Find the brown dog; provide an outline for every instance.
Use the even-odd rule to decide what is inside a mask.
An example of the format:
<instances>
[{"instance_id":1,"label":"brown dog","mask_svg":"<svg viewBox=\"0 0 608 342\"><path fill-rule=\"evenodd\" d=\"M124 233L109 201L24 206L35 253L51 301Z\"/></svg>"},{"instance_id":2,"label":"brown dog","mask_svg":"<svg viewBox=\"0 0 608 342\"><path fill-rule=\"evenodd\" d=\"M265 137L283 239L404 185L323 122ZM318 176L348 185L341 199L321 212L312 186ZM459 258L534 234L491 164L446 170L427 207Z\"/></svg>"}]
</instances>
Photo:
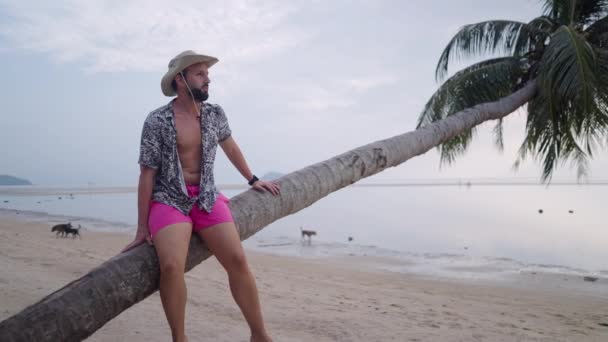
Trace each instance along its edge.
<instances>
[{"instance_id":1,"label":"brown dog","mask_svg":"<svg viewBox=\"0 0 608 342\"><path fill-rule=\"evenodd\" d=\"M62 238L66 236L66 231L67 229L71 229L72 227L70 222L66 223L68 224L60 224L53 226L51 231L54 232L56 232L56 237L59 237L60 234Z\"/></svg>"}]
</instances>

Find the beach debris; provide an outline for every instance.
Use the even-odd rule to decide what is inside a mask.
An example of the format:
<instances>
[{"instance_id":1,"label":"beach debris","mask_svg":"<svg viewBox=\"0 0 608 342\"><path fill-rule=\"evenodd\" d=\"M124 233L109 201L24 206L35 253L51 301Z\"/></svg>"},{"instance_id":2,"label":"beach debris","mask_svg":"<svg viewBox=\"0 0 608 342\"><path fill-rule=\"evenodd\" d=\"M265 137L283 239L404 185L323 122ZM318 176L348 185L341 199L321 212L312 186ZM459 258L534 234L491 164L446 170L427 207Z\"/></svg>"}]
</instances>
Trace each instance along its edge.
<instances>
[{"instance_id":1,"label":"beach debris","mask_svg":"<svg viewBox=\"0 0 608 342\"><path fill-rule=\"evenodd\" d=\"M597 281L598 279L597 277L589 276L585 276L583 277L584 281L593 282Z\"/></svg>"},{"instance_id":2,"label":"beach debris","mask_svg":"<svg viewBox=\"0 0 608 342\"><path fill-rule=\"evenodd\" d=\"M60 200L63 198L60 196L57 198Z\"/></svg>"},{"instance_id":3,"label":"beach debris","mask_svg":"<svg viewBox=\"0 0 608 342\"><path fill-rule=\"evenodd\" d=\"M351 236L349 236L348 239L349 242L353 241L355 239Z\"/></svg>"},{"instance_id":4,"label":"beach debris","mask_svg":"<svg viewBox=\"0 0 608 342\"><path fill-rule=\"evenodd\" d=\"M468 250L469 247L468 246L464 246L464 249L467 250Z\"/></svg>"},{"instance_id":5,"label":"beach debris","mask_svg":"<svg viewBox=\"0 0 608 342\"><path fill-rule=\"evenodd\" d=\"M4 203L9 203L9 200L4 200Z\"/></svg>"},{"instance_id":6,"label":"beach debris","mask_svg":"<svg viewBox=\"0 0 608 342\"><path fill-rule=\"evenodd\" d=\"M569 213L572 214L575 212L573 210L569 210Z\"/></svg>"},{"instance_id":7,"label":"beach debris","mask_svg":"<svg viewBox=\"0 0 608 342\"><path fill-rule=\"evenodd\" d=\"M608 323L605 323L601 322L603 323L597 323L601 326L608 327Z\"/></svg>"},{"instance_id":8,"label":"beach debris","mask_svg":"<svg viewBox=\"0 0 608 342\"><path fill-rule=\"evenodd\" d=\"M538 212L540 214L544 213L543 212L543 209L539 209Z\"/></svg>"}]
</instances>

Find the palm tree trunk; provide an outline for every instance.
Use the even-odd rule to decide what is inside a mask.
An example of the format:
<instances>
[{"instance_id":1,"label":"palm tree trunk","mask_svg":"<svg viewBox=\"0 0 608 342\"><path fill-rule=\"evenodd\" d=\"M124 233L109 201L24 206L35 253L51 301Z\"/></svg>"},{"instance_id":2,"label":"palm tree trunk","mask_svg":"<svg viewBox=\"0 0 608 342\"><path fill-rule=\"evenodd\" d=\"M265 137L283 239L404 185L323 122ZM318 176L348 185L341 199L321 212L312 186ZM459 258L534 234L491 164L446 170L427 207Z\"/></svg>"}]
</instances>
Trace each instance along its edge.
<instances>
[{"instance_id":1,"label":"palm tree trunk","mask_svg":"<svg viewBox=\"0 0 608 342\"><path fill-rule=\"evenodd\" d=\"M231 209L242 239L246 239L271 223L283 217L297 212L333 192L379 172L387 168L396 166L485 121L502 118L528 102L537 91L536 83L532 81L520 90L496 102L477 105L414 131L369 144L282 177L279 181L282 191L279 197L250 190L236 196L231 201ZM90 272L13 316L0 323L0 341L8 342L27 341L80 341L89 336L119 314L156 291L159 284L159 267L154 248L144 244L126 253L115 256ZM186 267L188 271L211 255L197 236L193 234Z\"/></svg>"}]
</instances>

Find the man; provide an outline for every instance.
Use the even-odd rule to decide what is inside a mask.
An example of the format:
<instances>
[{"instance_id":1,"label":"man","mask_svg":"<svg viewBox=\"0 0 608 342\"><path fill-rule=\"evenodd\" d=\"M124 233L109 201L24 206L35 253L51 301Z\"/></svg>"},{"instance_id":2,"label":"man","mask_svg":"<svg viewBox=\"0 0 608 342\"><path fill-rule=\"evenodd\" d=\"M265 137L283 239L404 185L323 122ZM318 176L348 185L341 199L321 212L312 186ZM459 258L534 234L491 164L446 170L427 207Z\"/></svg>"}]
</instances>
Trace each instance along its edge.
<instances>
[{"instance_id":1,"label":"man","mask_svg":"<svg viewBox=\"0 0 608 342\"><path fill-rule=\"evenodd\" d=\"M236 142L232 137L225 113L220 106L206 103L210 83L208 69L217 62L218 58L197 54L192 51L184 51L170 61L168 70L160 82L163 95L178 97L149 114L143 125L139 162L141 170L138 189L138 228L134 241L125 247L126 251L146 241L154 245L160 263L160 294L163 307L172 333L173 341L186 341L184 322L185 318L186 292L184 273L189 243L192 232L198 234L228 273L230 289L251 330L251 341L270 341L263 322L255 280L248 266L240 239L228 207L229 199L217 191L214 184L213 167L217 145L219 145L232 163L254 189L279 195L279 184L259 180L250 170Z\"/></svg>"}]
</instances>

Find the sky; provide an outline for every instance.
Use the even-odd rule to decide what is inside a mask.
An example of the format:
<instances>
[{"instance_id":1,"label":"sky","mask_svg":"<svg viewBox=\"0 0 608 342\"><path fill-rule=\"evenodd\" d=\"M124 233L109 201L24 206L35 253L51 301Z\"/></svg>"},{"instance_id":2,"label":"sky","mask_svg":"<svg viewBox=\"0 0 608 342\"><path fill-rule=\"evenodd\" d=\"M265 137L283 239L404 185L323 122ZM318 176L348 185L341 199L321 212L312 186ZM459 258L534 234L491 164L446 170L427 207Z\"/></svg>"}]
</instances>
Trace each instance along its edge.
<instances>
[{"instance_id":1,"label":"sky","mask_svg":"<svg viewBox=\"0 0 608 342\"><path fill-rule=\"evenodd\" d=\"M438 87L433 73L443 48L462 25L493 19L529 20L541 14L542 2L535 0L449 2L444 0L410 1L367 0L333 1L256 1L228 0L192 1L120 0L92 1L60 0L44 1L0 0L0 63L5 66L0 92L0 173L26 178L39 185L136 185L139 172L138 158L141 127L148 113L171 100L160 92L160 82L170 59L185 49L218 57L220 61L210 69L210 102L220 104L227 114L232 131L254 173L262 175L270 171L289 173L363 145L414 130L420 110ZM540 179L541 165L531 158L515 172L512 167L522 140L526 113L520 110L505 119L505 150L500 153L492 143L493 122L480 126L470 150L453 165L440 167L437 149L374 176L373 180L508 177ZM244 179L220 152L215 167L216 183L245 183ZM591 164L590 179L602 179L608 170L607 150L601 150ZM566 163L555 173L554 180L575 180L576 170Z\"/></svg>"}]
</instances>

